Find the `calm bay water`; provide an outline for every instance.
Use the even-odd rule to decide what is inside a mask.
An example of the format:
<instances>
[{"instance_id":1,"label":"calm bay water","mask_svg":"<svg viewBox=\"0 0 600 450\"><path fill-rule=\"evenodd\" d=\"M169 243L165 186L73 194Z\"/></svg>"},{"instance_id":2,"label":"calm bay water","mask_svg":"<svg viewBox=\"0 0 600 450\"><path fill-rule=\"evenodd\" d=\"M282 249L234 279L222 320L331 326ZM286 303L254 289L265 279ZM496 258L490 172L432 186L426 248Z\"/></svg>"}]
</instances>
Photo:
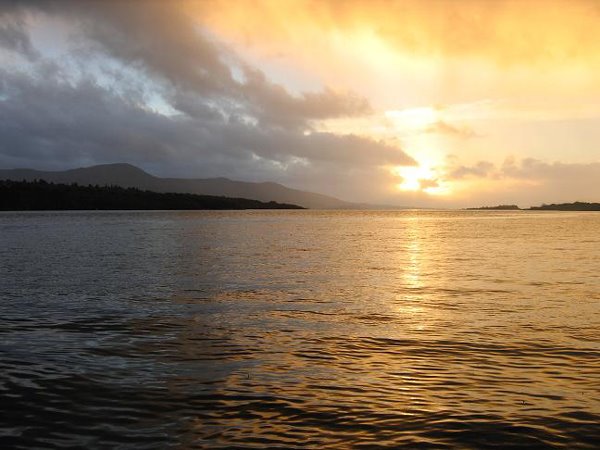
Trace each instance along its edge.
<instances>
[{"instance_id":1,"label":"calm bay water","mask_svg":"<svg viewBox=\"0 0 600 450\"><path fill-rule=\"evenodd\" d=\"M67 447L102 448L394 448L419 446L425 448L600 448L600 213L403 211L397 212L246 211L242 212L128 212L0 213L0 443L3 448Z\"/></svg>"}]
</instances>

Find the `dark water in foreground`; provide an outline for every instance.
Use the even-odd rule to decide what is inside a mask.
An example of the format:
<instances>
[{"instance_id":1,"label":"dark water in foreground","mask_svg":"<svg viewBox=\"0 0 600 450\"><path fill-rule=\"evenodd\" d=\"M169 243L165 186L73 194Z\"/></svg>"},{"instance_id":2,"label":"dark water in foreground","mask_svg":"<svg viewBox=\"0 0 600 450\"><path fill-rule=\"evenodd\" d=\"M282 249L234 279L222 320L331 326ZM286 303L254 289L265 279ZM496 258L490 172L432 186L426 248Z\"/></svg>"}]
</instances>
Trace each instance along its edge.
<instances>
[{"instance_id":1,"label":"dark water in foreground","mask_svg":"<svg viewBox=\"0 0 600 450\"><path fill-rule=\"evenodd\" d=\"M600 448L600 214L531 212L129 212L0 214L0 445L4 448L66 447L101 448L393 448L418 446L428 448Z\"/></svg>"}]
</instances>

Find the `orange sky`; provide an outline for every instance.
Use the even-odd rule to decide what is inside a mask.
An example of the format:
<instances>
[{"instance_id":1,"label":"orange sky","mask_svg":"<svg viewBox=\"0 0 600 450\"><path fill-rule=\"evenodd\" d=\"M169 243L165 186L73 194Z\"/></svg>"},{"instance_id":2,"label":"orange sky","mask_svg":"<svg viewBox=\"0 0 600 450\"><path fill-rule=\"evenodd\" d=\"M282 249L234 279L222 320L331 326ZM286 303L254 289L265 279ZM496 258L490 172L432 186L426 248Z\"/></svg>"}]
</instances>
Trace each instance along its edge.
<instances>
[{"instance_id":1,"label":"orange sky","mask_svg":"<svg viewBox=\"0 0 600 450\"><path fill-rule=\"evenodd\" d=\"M600 3L569 1L411 1L263 1L190 3L188 11L200 23L275 80L295 93L325 87L364 94L375 110L370 117L331 120L316 124L317 128L342 133L368 134L397 142L420 163L421 169L390 169L400 177L395 189L412 191L420 190L448 201L473 198L473 190L506 201L528 201L519 191L535 187L541 195L581 198L577 182L573 192L562 193L566 179L548 180L542 173L508 173L505 162L515 160L520 169L521 160L532 158L548 166L548 173L558 164L581 165L584 172L600 160L600 65ZM475 167L482 162L495 165L486 175L472 172L457 179L451 172ZM598 200L600 189L587 196ZM561 188L553 188L552 182L560 182Z\"/></svg>"}]
</instances>

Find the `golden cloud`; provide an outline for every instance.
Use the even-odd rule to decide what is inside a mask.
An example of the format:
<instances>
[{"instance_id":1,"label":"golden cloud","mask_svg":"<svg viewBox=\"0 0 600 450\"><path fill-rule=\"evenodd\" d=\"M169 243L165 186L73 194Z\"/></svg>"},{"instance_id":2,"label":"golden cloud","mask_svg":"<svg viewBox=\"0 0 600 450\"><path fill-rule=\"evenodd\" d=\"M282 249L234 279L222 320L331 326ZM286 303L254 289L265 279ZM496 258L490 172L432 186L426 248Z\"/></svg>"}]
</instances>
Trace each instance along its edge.
<instances>
[{"instance_id":1,"label":"golden cloud","mask_svg":"<svg viewBox=\"0 0 600 450\"><path fill-rule=\"evenodd\" d=\"M444 57L481 58L500 64L537 64L576 61L586 64L598 62L597 44L600 40L600 3L592 0L503 1L471 0L456 1L434 0L425 1L361 0L264 0L242 1L232 2L212 1L199 3L191 2L192 8L203 21L228 36L249 44L300 48L310 44L310 51L321 53L330 41L349 39L357 35L371 35L390 46L394 51L429 57ZM319 38L323 44L320 48L312 46Z\"/></svg>"}]
</instances>

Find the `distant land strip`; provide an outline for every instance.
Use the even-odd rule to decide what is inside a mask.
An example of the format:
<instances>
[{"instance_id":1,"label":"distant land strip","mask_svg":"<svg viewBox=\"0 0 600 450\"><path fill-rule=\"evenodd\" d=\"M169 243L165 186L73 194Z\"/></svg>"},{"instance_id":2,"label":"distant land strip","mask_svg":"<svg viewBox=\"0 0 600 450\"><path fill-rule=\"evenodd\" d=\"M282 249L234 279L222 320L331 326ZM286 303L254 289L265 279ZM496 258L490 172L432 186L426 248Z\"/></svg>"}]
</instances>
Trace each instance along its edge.
<instances>
[{"instance_id":1,"label":"distant land strip","mask_svg":"<svg viewBox=\"0 0 600 450\"><path fill-rule=\"evenodd\" d=\"M250 199L180 193L160 193L132 188L126 188L115 186L80 185L76 183L70 184L54 184L42 180L28 181L20 181L0 180L0 211L63 210L233 210L256 209L305 209L300 206L291 204L259 201Z\"/></svg>"},{"instance_id":2,"label":"distant land strip","mask_svg":"<svg viewBox=\"0 0 600 450\"><path fill-rule=\"evenodd\" d=\"M470 208L466 208L466 210L518 210L522 209L520 208L516 205L499 205L497 206L485 206Z\"/></svg>"},{"instance_id":3,"label":"distant land strip","mask_svg":"<svg viewBox=\"0 0 600 450\"><path fill-rule=\"evenodd\" d=\"M27 181L44 180L48 182L66 184L76 183L82 186L88 185L129 187L159 193L183 193L234 198L241 198L257 200L263 202L274 202L296 205L312 209L373 209L368 205L356 204L325 195L289 188L280 184L271 182L248 182L231 180L226 178L163 178L152 175L137 167L124 163L114 163L60 171L44 171L28 169L0 169L0 180Z\"/></svg>"},{"instance_id":4,"label":"distant land strip","mask_svg":"<svg viewBox=\"0 0 600 450\"><path fill-rule=\"evenodd\" d=\"M481 206L483 207L470 208L466 208L466 210L536 210L559 211L600 211L600 203L594 203L578 202L579 201L571 203L551 204L543 204L540 206L534 206L522 209L515 205Z\"/></svg>"}]
</instances>

